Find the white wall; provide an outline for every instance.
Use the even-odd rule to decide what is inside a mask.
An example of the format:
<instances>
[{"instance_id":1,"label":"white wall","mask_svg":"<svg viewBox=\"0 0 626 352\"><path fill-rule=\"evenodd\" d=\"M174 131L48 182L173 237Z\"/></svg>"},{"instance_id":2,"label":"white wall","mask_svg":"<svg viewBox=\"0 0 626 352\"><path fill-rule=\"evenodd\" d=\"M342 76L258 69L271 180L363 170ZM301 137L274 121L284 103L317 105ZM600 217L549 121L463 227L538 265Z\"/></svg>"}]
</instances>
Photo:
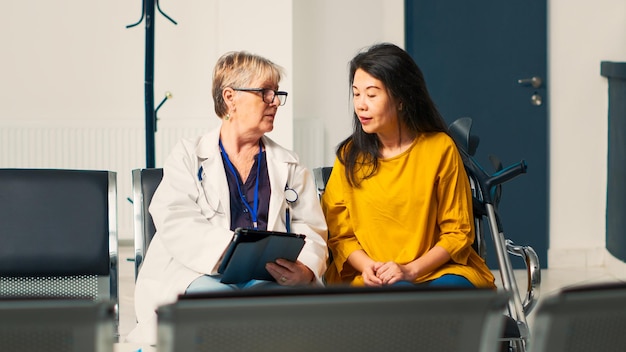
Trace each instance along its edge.
<instances>
[{"instance_id":1,"label":"white wall","mask_svg":"<svg viewBox=\"0 0 626 352\"><path fill-rule=\"evenodd\" d=\"M140 31L125 30L123 26L138 18L140 5L131 6L129 1L111 1L89 2L77 0L47 1L25 0L5 2L0 17L0 44L2 52L0 71L0 119L24 120L67 119L79 120L126 119L141 115L143 94L142 90L143 72L142 49L140 45L142 38Z\"/></svg>"},{"instance_id":2,"label":"white wall","mask_svg":"<svg viewBox=\"0 0 626 352\"><path fill-rule=\"evenodd\" d=\"M326 0L294 1L294 44L295 92L293 100L295 108L294 119L321 119L325 122L326 143L324 147L325 157L325 165L332 165L336 145L350 134L352 129L351 122L352 106L349 100L351 92L348 85L348 63L359 50L376 42L390 41L404 48L404 0L346 0L340 1Z\"/></svg>"},{"instance_id":3,"label":"white wall","mask_svg":"<svg viewBox=\"0 0 626 352\"><path fill-rule=\"evenodd\" d=\"M350 108L347 81L347 63L360 48L381 41L390 41L403 46L403 0L320 0L312 1L278 0L257 1L251 0L161 0L161 8L179 24L173 25L156 12L155 104L159 103L167 90L175 96L158 111L161 125L217 125L210 96L212 68L217 57L227 50L245 49L268 57L286 68L287 76L280 86L290 93L288 104L280 109L273 137L286 146L292 146L293 119L321 119L325 125L325 164L331 164L335 145L351 132ZM139 20L141 1L121 0L103 1L63 0L51 1L21 0L4 4L0 20L0 129L3 122L44 122L58 124L83 124L123 121L143 126L144 26L124 27ZM618 273L624 272L624 264L610 257L605 249L607 110L607 80L600 75L600 61L626 61L626 3L622 0L599 0L592 2L551 0L549 6L550 189L550 239L549 260L551 267L579 267L609 265ZM120 233L120 238L130 238L131 233ZM136 166L142 168L143 158Z\"/></svg>"},{"instance_id":4,"label":"white wall","mask_svg":"<svg viewBox=\"0 0 626 352\"><path fill-rule=\"evenodd\" d=\"M619 0L579 1L555 0L549 2L549 65L550 127L550 239L549 262L551 267L578 267L593 266L613 263L617 274L622 275L626 272L623 263L617 263L605 249L606 208L608 80L600 75L600 61L626 61L626 2Z\"/></svg>"},{"instance_id":5,"label":"white wall","mask_svg":"<svg viewBox=\"0 0 626 352\"><path fill-rule=\"evenodd\" d=\"M74 120L79 121L134 120L143 125L144 111L144 83L145 21L133 28L125 28L139 20L141 12L141 0L90 1L74 0L44 1L40 0L11 1L3 10L0 25L0 43L3 53L0 68L0 119L23 120ZM293 85L292 30L292 0L274 0L263 2L251 0L217 1L182 0L180 1L160 1L161 9L179 24L174 25L157 12L155 26L155 69L154 80L155 106L161 101L166 91L173 93L173 98L159 110L160 120L200 120L209 125L216 125L218 120L214 115L210 90L212 69L217 57L229 50L246 50L266 56L282 66L290 73L280 87L290 90ZM292 105L281 107L279 117L284 118L276 126L276 139L291 147Z\"/></svg>"}]
</instances>

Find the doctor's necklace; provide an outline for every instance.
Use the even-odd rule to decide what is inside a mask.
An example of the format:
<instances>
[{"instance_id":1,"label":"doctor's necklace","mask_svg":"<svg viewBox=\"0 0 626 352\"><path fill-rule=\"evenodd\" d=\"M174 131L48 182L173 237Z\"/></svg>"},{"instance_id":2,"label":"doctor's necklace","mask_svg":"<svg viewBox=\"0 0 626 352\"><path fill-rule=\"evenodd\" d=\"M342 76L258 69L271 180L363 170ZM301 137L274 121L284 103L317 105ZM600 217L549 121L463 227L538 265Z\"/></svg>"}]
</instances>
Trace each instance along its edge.
<instances>
[{"instance_id":1,"label":"doctor's necklace","mask_svg":"<svg viewBox=\"0 0 626 352\"><path fill-rule=\"evenodd\" d=\"M219 145L221 152L224 156L224 160L236 179L237 188L239 196L242 202L249 212L251 216L254 230L258 228L258 222L257 218L258 214L259 185L262 150L262 145L260 140L259 142L259 152L257 158L257 171L255 179L255 184L253 204L252 208L250 205L249 205L244 193L242 192L240 184L242 183L239 179L238 174L230 160L224 148L220 138Z\"/></svg>"}]
</instances>

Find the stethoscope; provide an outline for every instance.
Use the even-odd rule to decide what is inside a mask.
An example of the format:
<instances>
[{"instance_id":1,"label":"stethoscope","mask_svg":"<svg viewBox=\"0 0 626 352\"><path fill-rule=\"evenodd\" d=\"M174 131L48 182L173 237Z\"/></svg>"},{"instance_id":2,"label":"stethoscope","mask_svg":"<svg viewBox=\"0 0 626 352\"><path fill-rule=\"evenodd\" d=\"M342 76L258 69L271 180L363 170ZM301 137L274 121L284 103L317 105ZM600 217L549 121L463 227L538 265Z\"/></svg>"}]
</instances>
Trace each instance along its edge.
<instances>
[{"instance_id":1,"label":"stethoscope","mask_svg":"<svg viewBox=\"0 0 626 352\"><path fill-rule=\"evenodd\" d=\"M219 145L220 149L229 168L234 175L237 181L237 185L238 193L244 205L250 213L252 218L254 228L256 229L257 225L259 189L259 184L262 146L259 141L259 151L257 163L257 174L254 194L253 207L250 207L243 192L241 191L239 179L229 158L220 140ZM287 206L285 211L286 215L285 223L286 227L286 232L291 232L291 221L290 210L291 204L295 203L298 199L298 193L287 185L286 184L284 193ZM203 169L201 165L198 171L198 180L202 183Z\"/></svg>"},{"instance_id":2,"label":"stethoscope","mask_svg":"<svg viewBox=\"0 0 626 352\"><path fill-rule=\"evenodd\" d=\"M287 205L285 212L286 212L286 222L285 220L286 228L286 232L291 232L291 221L290 210L291 204L292 204L298 200L298 196L297 192L293 189L286 186L285 189L285 197Z\"/></svg>"}]
</instances>

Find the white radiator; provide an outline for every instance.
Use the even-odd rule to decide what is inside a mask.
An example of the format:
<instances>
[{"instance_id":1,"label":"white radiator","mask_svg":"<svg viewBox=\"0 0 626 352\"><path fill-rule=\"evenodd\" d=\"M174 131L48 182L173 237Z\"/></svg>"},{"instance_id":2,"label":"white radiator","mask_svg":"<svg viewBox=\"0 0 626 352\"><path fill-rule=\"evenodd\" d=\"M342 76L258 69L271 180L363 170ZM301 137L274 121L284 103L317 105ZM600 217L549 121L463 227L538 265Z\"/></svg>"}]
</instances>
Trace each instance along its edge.
<instances>
[{"instance_id":1,"label":"white radiator","mask_svg":"<svg viewBox=\"0 0 626 352\"><path fill-rule=\"evenodd\" d=\"M16 122L0 121L0 168L52 168L75 169L106 170L117 172L118 212L118 236L120 240L133 238L132 213L132 205L128 199L132 198L131 179L131 169L146 167L145 144L145 131L142 123L122 121L111 121L78 123L74 121L54 122ZM209 127L206 120L177 122L175 126L161 123L155 136L156 166L160 167L164 159L177 141L182 137L203 134Z\"/></svg>"}]
</instances>

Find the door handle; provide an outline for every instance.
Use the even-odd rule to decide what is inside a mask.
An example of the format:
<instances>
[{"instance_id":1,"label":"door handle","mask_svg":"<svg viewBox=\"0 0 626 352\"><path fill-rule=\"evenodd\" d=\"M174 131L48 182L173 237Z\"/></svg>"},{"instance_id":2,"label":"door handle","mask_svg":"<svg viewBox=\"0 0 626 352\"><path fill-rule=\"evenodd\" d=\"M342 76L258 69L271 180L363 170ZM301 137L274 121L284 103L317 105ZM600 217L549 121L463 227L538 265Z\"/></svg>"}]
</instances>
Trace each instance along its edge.
<instances>
[{"instance_id":1,"label":"door handle","mask_svg":"<svg viewBox=\"0 0 626 352\"><path fill-rule=\"evenodd\" d=\"M541 78L537 76L534 76L530 78L520 79L518 80L518 84L523 85L529 85L533 87L533 88L537 88L541 87L542 83L542 79Z\"/></svg>"}]
</instances>

